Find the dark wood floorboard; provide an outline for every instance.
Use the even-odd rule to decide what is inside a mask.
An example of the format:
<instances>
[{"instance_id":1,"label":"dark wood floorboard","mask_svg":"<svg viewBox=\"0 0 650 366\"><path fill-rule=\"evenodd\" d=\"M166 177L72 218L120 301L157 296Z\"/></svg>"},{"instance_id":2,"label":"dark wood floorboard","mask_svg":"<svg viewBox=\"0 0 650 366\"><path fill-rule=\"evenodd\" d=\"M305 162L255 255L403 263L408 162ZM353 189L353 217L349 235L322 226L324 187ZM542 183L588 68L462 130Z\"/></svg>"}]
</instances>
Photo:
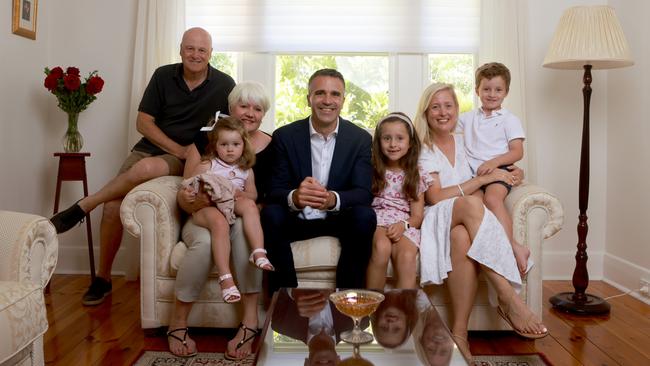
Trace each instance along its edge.
<instances>
[{"instance_id":1,"label":"dark wood floorboard","mask_svg":"<svg viewBox=\"0 0 650 366\"><path fill-rule=\"evenodd\" d=\"M166 338L162 331L155 335L146 337L140 326L139 314L139 282L126 282L123 277L113 277L113 292L103 304L93 307L81 306L81 298L89 283L89 277L81 275L54 275L50 293L46 295L49 327L44 340L46 365L66 366L71 365L131 365L144 350L167 350ZM550 336L535 341L525 340L510 332L470 332L471 351L475 354L509 354L542 353L552 363L559 366L570 365L650 365L650 306L630 296L626 295L608 300L612 307L611 314L604 316L583 317L557 312L545 300L542 317L550 332ZM200 350L206 352L224 352L227 341L236 330L198 329L191 332ZM556 293L573 290L570 281L544 281L543 293L545 299ZM620 294L619 290L600 281L594 281L589 284L588 293L604 297Z\"/></svg>"}]
</instances>

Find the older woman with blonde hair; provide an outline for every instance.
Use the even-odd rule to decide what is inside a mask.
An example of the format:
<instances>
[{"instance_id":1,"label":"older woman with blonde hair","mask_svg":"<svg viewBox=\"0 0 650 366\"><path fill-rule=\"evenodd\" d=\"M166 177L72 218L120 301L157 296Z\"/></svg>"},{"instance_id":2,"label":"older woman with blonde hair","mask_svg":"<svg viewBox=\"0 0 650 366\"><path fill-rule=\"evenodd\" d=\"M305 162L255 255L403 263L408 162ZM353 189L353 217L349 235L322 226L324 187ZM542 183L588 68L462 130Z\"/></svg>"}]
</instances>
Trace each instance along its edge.
<instances>
[{"instance_id":1,"label":"older woman with blonde hair","mask_svg":"<svg viewBox=\"0 0 650 366\"><path fill-rule=\"evenodd\" d=\"M527 338L539 338L547 335L547 330L539 319L516 294L521 288L522 281L509 241L503 228L492 213L485 208L481 200L471 195L485 184L496 181L502 181L512 185L520 182L521 169L510 172L498 169L487 175L472 177L461 136L454 135L459 112L459 106L453 86L449 84L434 83L425 89L420 99L414 124L422 143L420 163L424 171L430 174L434 181L425 194L426 204L425 217L421 229L421 284L440 284L447 280L454 315L450 327L454 338L459 346L469 352L467 340L467 327L478 285L478 273L482 271L497 294L498 304L497 311L513 328L520 335Z\"/></svg>"}]
</instances>

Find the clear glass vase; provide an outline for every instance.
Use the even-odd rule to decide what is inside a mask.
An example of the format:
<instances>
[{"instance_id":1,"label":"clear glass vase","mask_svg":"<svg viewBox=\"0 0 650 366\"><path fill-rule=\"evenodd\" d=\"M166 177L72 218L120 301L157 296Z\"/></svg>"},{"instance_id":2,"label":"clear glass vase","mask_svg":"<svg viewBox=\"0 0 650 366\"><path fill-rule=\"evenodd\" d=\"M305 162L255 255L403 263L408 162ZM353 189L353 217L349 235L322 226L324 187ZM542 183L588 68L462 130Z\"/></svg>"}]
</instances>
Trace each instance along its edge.
<instances>
[{"instance_id":1,"label":"clear glass vase","mask_svg":"<svg viewBox=\"0 0 650 366\"><path fill-rule=\"evenodd\" d=\"M83 140L82 136L79 132L77 127L79 114L80 113L70 112L68 114L68 126L65 134L62 140L64 152L69 153L75 153L80 151L83 145Z\"/></svg>"}]
</instances>

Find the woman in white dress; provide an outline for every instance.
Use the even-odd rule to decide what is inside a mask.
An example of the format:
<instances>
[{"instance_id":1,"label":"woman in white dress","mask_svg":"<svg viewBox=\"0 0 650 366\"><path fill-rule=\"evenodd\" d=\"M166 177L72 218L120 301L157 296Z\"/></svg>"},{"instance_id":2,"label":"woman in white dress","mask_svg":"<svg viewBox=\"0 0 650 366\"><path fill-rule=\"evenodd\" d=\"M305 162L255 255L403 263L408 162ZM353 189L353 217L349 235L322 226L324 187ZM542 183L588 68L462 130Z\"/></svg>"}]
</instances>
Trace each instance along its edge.
<instances>
[{"instance_id":1,"label":"woman in white dress","mask_svg":"<svg viewBox=\"0 0 650 366\"><path fill-rule=\"evenodd\" d=\"M502 181L512 185L518 182L521 171L513 173L498 169L488 175L473 178L467 160L462 137L453 135L459 112L458 101L452 85L435 83L429 86L421 96L414 124L422 143L420 162L422 170L430 173L434 181L425 194L427 206L421 230L421 284L441 284L446 278L451 299L454 317L450 328L459 345L469 351L467 341L467 326L477 290L479 271L483 271L497 295L499 313L513 328L520 335L527 338L540 338L548 333L541 321L523 302L517 295L522 282L510 244L503 228L490 211L485 209L481 199L470 195L482 186L493 181Z\"/></svg>"}]
</instances>

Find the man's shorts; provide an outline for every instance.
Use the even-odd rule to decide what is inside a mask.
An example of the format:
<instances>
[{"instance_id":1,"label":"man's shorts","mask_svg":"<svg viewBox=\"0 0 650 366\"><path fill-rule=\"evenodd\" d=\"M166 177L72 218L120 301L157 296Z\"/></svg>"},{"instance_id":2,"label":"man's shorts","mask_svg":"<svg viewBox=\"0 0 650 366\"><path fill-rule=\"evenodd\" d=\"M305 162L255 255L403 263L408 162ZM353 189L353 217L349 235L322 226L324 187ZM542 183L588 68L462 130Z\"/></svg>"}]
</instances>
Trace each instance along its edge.
<instances>
[{"instance_id":1,"label":"man's shorts","mask_svg":"<svg viewBox=\"0 0 650 366\"><path fill-rule=\"evenodd\" d=\"M500 184L507 188L507 194L509 194L513 186L509 184L502 181L495 181L490 183L489 183L480 187L483 192L485 192L487 187L488 186L492 184ZM513 170L509 169L509 165L503 165L498 167L498 169L501 169L510 172Z\"/></svg>"},{"instance_id":2,"label":"man's shorts","mask_svg":"<svg viewBox=\"0 0 650 366\"><path fill-rule=\"evenodd\" d=\"M165 161L169 168L169 175L182 176L183 174L184 163L180 159L173 155L169 154L163 154L161 155L155 155L155 157L159 158ZM147 153L139 151L133 150L127 157L124 161L118 173L118 175L123 173L130 169L134 165L139 161L145 158L154 156L154 155Z\"/></svg>"}]
</instances>

